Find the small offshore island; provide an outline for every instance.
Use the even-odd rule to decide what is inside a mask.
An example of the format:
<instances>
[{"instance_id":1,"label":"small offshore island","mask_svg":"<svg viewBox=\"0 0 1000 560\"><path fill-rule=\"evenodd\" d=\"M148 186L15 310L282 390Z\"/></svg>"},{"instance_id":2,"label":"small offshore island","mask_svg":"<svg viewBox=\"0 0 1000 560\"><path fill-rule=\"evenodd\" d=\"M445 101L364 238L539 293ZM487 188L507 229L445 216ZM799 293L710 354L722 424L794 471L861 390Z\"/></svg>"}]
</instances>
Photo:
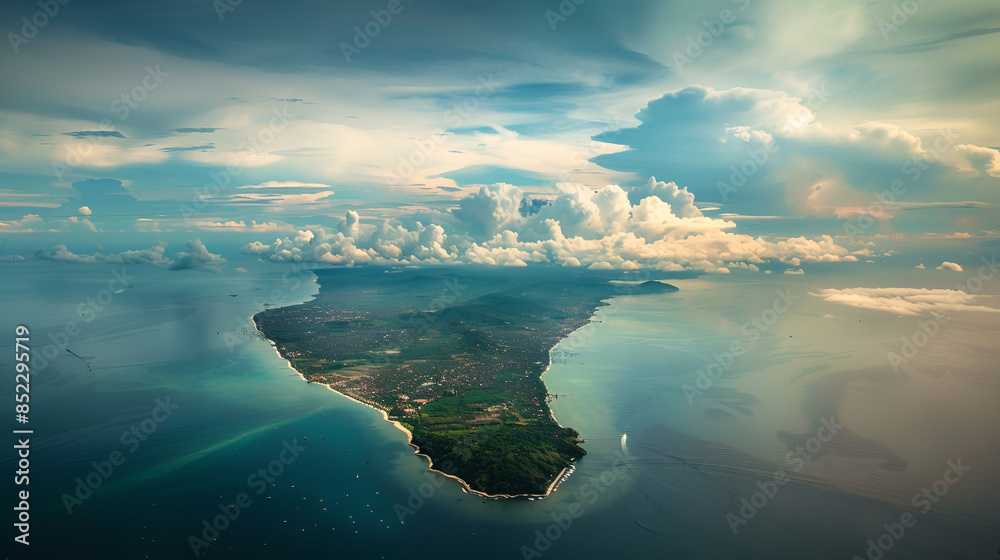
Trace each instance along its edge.
<instances>
[{"instance_id":1,"label":"small offshore island","mask_svg":"<svg viewBox=\"0 0 1000 560\"><path fill-rule=\"evenodd\" d=\"M570 269L460 266L413 269L390 269L371 267L315 270L321 288L313 301L293 306L270 309L253 316L258 329L303 377L379 409L409 435L411 445L430 459L432 468L463 482L468 491L485 496L546 496L573 462L586 454L577 431L558 425L548 406L549 395L541 379L550 362L549 351L568 334L588 323L601 302L613 296L674 292L678 288L661 282L613 283L611 274Z\"/></svg>"}]
</instances>

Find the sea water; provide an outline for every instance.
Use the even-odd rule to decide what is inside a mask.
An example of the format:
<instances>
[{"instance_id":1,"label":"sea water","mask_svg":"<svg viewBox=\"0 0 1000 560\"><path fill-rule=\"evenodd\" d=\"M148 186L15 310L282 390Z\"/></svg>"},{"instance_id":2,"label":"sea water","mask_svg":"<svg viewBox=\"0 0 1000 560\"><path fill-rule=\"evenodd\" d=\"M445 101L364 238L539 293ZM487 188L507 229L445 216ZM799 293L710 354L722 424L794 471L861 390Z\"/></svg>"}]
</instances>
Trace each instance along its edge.
<instances>
[{"instance_id":1,"label":"sea water","mask_svg":"<svg viewBox=\"0 0 1000 560\"><path fill-rule=\"evenodd\" d=\"M72 551L81 557L207 558L847 558L860 555L903 513L912 512L917 523L893 542L893 553L915 558L985 557L999 545L996 511L1000 393L996 380L995 319L976 313L953 313L953 321L920 352L919 367L894 372L884 357L915 329L916 320L826 302L811 294L822 288L883 285L890 280L856 273L793 278L738 275L673 281L680 293L616 297L554 350L555 361L544 376L557 420L580 431L588 454L556 492L544 500L486 500L463 492L458 484L427 470L427 463L378 412L303 379L247 326L249 317L267 306L307 301L317 289L313 276L273 265L253 266L248 274L173 271L125 264L131 287L102 294L123 265L77 265L31 261L2 264L5 285L3 329L12 347L16 324L30 326L33 355L56 354L31 377L31 552L37 558ZM925 514L912 505L912 495L941 478L949 462L960 458L971 467ZM807 443L828 418L843 427L808 458L788 454L796 442ZM759 336L744 327L756 317L769 319L775 318ZM773 304L783 288L796 298L779 314ZM0 388L0 400L13 403L13 379ZM760 505L749 517L741 517L742 500ZM16 470L10 454L3 455L3 472ZM786 474L790 482L770 487L777 473ZM727 357L738 341L744 352Z\"/></svg>"}]
</instances>

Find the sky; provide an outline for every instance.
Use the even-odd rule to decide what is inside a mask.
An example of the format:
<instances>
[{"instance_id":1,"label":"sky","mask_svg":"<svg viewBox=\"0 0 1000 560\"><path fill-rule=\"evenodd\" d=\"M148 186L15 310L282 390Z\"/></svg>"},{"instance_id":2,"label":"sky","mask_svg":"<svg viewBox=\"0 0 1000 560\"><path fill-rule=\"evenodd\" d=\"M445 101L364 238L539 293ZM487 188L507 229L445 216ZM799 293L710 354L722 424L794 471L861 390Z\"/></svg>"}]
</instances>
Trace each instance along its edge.
<instances>
[{"instance_id":1,"label":"sky","mask_svg":"<svg viewBox=\"0 0 1000 560\"><path fill-rule=\"evenodd\" d=\"M258 0L148 2L6 1L0 9L0 69L0 259L5 261L120 262L221 273L241 272L243 261L403 265L474 263L519 266L535 263L602 269L800 274L820 263L859 263L956 272L971 265L971 249L1000 245L1000 11L994 2L724 0L700 2L579 0L478 3L426 0L268 3Z\"/></svg>"}]
</instances>

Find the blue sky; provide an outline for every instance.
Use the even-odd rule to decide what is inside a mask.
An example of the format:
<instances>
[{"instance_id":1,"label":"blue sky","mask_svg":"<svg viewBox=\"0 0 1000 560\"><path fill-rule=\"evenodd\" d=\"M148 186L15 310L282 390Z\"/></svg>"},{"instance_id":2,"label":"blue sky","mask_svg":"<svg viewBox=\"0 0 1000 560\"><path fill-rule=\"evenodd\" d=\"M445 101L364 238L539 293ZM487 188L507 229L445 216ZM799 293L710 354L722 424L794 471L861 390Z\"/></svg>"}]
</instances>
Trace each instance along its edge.
<instances>
[{"instance_id":1,"label":"blue sky","mask_svg":"<svg viewBox=\"0 0 1000 560\"><path fill-rule=\"evenodd\" d=\"M229 273L240 259L358 264L482 263L516 265L538 262L597 268L798 272L820 262L916 263L923 250L957 263L974 246L998 242L1000 191L1000 12L992 2L797 2L778 0L469 3L401 0L346 3L186 1L152 3L54 1L53 5L7 1L0 10L4 86L0 91L0 250L7 260L36 257L75 262L122 261Z\"/></svg>"}]
</instances>

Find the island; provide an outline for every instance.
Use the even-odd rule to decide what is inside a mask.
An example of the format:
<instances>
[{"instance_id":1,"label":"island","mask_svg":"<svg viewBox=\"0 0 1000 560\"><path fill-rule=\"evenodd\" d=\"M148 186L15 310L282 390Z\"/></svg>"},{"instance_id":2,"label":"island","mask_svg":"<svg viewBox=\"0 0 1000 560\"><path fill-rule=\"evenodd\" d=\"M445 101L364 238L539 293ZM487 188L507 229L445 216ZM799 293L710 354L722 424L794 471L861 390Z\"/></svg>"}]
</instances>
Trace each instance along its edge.
<instances>
[{"instance_id":1,"label":"island","mask_svg":"<svg viewBox=\"0 0 1000 560\"><path fill-rule=\"evenodd\" d=\"M252 318L257 328L307 381L325 384L334 390L376 408L408 434L410 444L430 460L431 468L461 481L469 492L491 497L544 496L550 492L574 462L586 454L577 430L559 425L548 408L550 396L541 378L550 365L550 350L567 335L590 322L597 308L615 296L676 292L675 286L653 280L630 281L621 273L547 267L468 267L400 268L353 267L315 270L320 287L314 299L303 304L265 309Z\"/></svg>"}]
</instances>

